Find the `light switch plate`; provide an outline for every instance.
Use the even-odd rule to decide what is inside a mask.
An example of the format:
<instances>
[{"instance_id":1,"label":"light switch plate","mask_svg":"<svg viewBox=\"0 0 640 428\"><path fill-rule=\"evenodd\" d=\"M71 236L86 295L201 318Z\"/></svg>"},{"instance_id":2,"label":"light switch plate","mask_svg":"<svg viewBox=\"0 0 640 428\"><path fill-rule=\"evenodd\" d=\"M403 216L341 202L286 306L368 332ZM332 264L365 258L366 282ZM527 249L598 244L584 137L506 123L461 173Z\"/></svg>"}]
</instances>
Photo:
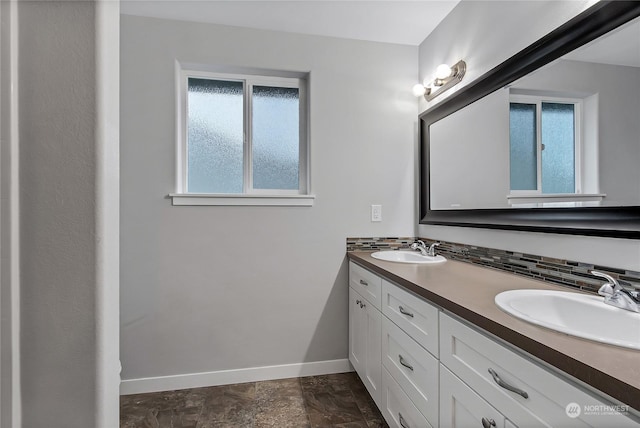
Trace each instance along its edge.
<instances>
[{"instance_id":1,"label":"light switch plate","mask_svg":"<svg viewBox=\"0 0 640 428\"><path fill-rule=\"evenodd\" d=\"M382 220L382 205L371 205L371 221L374 222L381 222Z\"/></svg>"}]
</instances>

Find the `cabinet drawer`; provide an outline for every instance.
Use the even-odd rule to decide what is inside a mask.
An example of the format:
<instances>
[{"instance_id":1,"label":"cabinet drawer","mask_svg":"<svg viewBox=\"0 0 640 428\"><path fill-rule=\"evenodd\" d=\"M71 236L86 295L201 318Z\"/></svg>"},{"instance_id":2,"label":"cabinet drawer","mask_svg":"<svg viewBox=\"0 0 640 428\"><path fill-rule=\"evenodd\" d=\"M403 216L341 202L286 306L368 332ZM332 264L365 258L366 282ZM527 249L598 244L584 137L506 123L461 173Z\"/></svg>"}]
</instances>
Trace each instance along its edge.
<instances>
[{"instance_id":1,"label":"cabinet drawer","mask_svg":"<svg viewBox=\"0 0 640 428\"><path fill-rule=\"evenodd\" d=\"M398 384L388 372L383 367L382 374L382 406L381 410L386 421L390 427L401 428L432 428L432 426L414 405Z\"/></svg>"},{"instance_id":2,"label":"cabinet drawer","mask_svg":"<svg viewBox=\"0 0 640 428\"><path fill-rule=\"evenodd\" d=\"M352 262L349 263L349 278L350 286L352 287L380 311L381 306L381 278L371 272Z\"/></svg>"},{"instance_id":3,"label":"cabinet drawer","mask_svg":"<svg viewBox=\"0 0 640 428\"><path fill-rule=\"evenodd\" d=\"M439 347L438 334L439 325L438 316L438 309L424 300L383 279L382 281L382 312L417 342L430 352L437 358L439 354L438 347Z\"/></svg>"},{"instance_id":4,"label":"cabinet drawer","mask_svg":"<svg viewBox=\"0 0 640 428\"><path fill-rule=\"evenodd\" d=\"M505 426L505 420L502 414L489 404L459 379L449 371L446 367L442 367L440 371L441 398L440 417L440 428L454 428L483 427L483 424L491 427L500 428Z\"/></svg>"},{"instance_id":5,"label":"cabinet drawer","mask_svg":"<svg viewBox=\"0 0 640 428\"><path fill-rule=\"evenodd\" d=\"M468 326L441 312L440 317L441 334L440 359L443 364L518 427L637 427L638 424L622 414L609 414L582 411L578 417L566 410L574 403L584 409L588 406L607 405L598 398L570 383ZM505 384L515 388L521 392L515 392L499 385L490 370Z\"/></svg>"},{"instance_id":6,"label":"cabinet drawer","mask_svg":"<svg viewBox=\"0 0 640 428\"><path fill-rule=\"evenodd\" d=\"M438 426L438 404L439 362L429 353L392 322L383 316L382 331L382 361L384 366L419 410L433 426Z\"/></svg>"}]
</instances>

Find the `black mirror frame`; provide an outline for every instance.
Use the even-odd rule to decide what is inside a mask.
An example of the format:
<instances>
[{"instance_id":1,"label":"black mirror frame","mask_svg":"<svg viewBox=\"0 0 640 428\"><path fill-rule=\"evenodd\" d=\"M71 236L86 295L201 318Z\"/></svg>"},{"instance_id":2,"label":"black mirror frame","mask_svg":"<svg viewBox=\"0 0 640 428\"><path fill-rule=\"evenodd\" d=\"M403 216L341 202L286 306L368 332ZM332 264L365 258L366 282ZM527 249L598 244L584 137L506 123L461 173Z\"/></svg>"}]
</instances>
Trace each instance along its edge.
<instances>
[{"instance_id":1,"label":"black mirror frame","mask_svg":"<svg viewBox=\"0 0 640 428\"><path fill-rule=\"evenodd\" d=\"M434 210L430 209L429 186L429 129L433 123L555 60L579 47L640 16L640 1L601 1L480 77L461 90L419 116L420 166L420 224L440 225L566 234L636 239L640 239L640 206L572 208L547 208L448 210Z\"/></svg>"}]
</instances>

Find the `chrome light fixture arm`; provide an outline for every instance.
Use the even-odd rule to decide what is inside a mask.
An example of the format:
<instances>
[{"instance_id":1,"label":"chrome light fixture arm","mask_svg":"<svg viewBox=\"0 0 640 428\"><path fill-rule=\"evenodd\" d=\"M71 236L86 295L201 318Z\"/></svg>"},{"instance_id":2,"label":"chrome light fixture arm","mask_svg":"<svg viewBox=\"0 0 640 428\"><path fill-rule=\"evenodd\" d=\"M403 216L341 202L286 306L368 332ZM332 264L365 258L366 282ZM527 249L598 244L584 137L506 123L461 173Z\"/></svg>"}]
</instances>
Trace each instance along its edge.
<instances>
[{"instance_id":1,"label":"chrome light fixture arm","mask_svg":"<svg viewBox=\"0 0 640 428\"><path fill-rule=\"evenodd\" d=\"M432 82L432 86L427 87L424 95L427 101L430 101L442 93L461 82L466 72L466 65L465 61L461 60L452 66L451 67L451 72L449 76L444 78L437 78Z\"/></svg>"},{"instance_id":2,"label":"chrome light fixture arm","mask_svg":"<svg viewBox=\"0 0 640 428\"><path fill-rule=\"evenodd\" d=\"M466 72L467 67L464 60L457 61L457 63L450 67L446 64L442 64L437 68L434 79L430 81L425 80L422 84L416 84L413 88L413 92L416 97L424 96L427 101L431 101L440 94L461 82Z\"/></svg>"}]
</instances>

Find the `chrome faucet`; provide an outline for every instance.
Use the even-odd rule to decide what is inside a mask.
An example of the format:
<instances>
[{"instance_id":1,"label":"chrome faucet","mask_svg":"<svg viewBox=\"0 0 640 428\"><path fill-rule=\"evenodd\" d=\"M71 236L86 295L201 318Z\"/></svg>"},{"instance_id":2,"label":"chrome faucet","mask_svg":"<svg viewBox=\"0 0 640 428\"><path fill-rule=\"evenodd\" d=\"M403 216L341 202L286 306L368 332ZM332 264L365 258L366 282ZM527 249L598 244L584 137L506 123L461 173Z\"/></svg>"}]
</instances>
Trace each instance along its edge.
<instances>
[{"instance_id":1,"label":"chrome faucet","mask_svg":"<svg viewBox=\"0 0 640 428\"><path fill-rule=\"evenodd\" d=\"M592 275L606 279L607 283L603 284L597 293L604 296L604 303L623 309L635 312L640 312L640 296L638 291L629 291L622 287L617 280L610 275L596 270L591 270Z\"/></svg>"},{"instance_id":2,"label":"chrome faucet","mask_svg":"<svg viewBox=\"0 0 640 428\"><path fill-rule=\"evenodd\" d=\"M415 243L411 244L411 249L414 250L419 250L421 253L421 255L426 256L435 257L436 253L435 251L435 247L440 245L440 243L436 242L432 244L428 247L426 245L423 241L419 240L418 239Z\"/></svg>"}]
</instances>

